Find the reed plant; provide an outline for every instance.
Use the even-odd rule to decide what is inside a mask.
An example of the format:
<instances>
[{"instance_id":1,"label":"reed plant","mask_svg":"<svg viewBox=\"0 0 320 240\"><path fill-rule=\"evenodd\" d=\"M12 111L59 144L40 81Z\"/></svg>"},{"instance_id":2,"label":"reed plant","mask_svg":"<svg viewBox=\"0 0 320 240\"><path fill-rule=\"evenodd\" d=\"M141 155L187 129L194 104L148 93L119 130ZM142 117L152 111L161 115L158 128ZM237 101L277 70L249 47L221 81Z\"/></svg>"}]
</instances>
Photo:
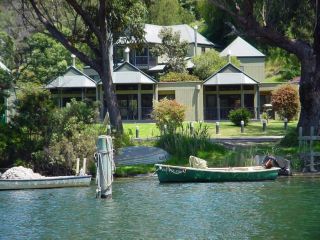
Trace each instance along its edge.
<instances>
[{"instance_id":1,"label":"reed plant","mask_svg":"<svg viewBox=\"0 0 320 240\"><path fill-rule=\"evenodd\" d=\"M210 140L210 136L208 130L208 126L201 123L197 127L193 127L190 123L186 126L182 126L179 130L174 133L165 133L161 135L156 145L164 149L173 156L174 162L178 163L180 158L181 163L187 163L189 156L192 155L197 156L199 152L207 152L216 150L220 151L224 151L223 147L213 143Z\"/></svg>"}]
</instances>

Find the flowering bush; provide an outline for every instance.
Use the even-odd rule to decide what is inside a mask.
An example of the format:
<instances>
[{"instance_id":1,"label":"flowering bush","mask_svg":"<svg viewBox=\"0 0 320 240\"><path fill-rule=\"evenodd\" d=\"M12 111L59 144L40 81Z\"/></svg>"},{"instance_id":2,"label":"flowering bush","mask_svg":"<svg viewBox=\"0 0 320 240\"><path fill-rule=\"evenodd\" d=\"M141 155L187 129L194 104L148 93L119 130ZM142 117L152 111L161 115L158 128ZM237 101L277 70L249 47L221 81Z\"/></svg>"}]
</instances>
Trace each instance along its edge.
<instances>
[{"instance_id":1,"label":"flowering bush","mask_svg":"<svg viewBox=\"0 0 320 240\"><path fill-rule=\"evenodd\" d=\"M156 103L152 113L152 117L156 122L157 127L161 130L163 130L165 125L167 126L167 130L170 134L171 133L175 132L178 127L181 126L185 118L185 113L186 109L184 105L178 103L177 101L173 100L169 100L165 98L160 101Z\"/></svg>"},{"instance_id":2,"label":"flowering bush","mask_svg":"<svg viewBox=\"0 0 320 240\"><path fill-rule=\"evenodd\" d=\"M298 90L295 86L288 84L279 87L275 90L272 93L272 104L274 109L279 115L282 119L287 118L289 122L291 120L296 116L299 111L300 106Z\"/></svg>"}]
</instances>

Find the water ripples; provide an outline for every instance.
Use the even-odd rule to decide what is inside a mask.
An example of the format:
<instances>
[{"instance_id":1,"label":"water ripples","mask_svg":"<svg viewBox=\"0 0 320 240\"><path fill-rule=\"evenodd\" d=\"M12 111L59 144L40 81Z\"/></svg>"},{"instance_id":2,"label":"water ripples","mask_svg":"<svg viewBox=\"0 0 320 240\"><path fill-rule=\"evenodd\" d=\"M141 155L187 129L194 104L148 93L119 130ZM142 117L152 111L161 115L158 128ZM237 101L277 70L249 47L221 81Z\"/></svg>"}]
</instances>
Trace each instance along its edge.
<instances>
[{"instance_id":1,"label":"water ripples","mask_svg":"<svg viewBox=\"0 0 320 240\"><path fill-rule=\"evenodd\" d=\"M274 239L285 238L302 239L310 239L320 235L319 225L320 207L318 203L320 198L319 188L320 184L320 179L283 179L267 182L172 184L159 184L156 178L117 179L113 186L113 200L95 199L95 187L42 190L16 191L6 191L0 192L0 239L149 239L259 239L263 238Z\"/></svg>"}]
</instances>

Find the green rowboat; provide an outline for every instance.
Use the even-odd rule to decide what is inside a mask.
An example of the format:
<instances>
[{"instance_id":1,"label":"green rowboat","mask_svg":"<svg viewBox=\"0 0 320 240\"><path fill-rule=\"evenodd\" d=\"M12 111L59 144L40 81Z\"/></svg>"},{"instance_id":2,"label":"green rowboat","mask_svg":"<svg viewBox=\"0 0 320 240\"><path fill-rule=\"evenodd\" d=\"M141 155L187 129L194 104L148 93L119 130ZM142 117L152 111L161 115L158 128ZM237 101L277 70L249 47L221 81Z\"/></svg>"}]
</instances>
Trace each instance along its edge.
<instances>
[{"instance_id":1,"label":"green rowboat","mask_svg":"<svg viewBox=\"0 0 320 240\"><path fill-rule=\"evenodd\" d=\"M254 181L273 180L277 178L278 172L280 168L273 167L268 169L262 166L239 167L221 168L201 168L187 167L175 166L159 164L155 164L156 170L160 183L181 182L223 182L246 181Z\"/></svg>"}]
</instances>

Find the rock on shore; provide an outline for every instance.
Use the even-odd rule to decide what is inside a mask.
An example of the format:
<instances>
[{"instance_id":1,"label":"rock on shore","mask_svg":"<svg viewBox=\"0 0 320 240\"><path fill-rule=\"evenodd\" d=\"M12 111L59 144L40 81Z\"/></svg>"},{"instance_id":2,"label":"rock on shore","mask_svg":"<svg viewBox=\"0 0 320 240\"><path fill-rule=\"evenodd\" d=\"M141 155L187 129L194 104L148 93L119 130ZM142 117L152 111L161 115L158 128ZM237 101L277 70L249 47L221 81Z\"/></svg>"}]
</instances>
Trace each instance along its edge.
<instances>
[{"instance_id":1,"label":"rock on shore","mask_svg":"<svg viewBox=\"0 0 320 240\"><path fill-rule=\"evenodd\" d=\"M45 177L37 173L34 173L32 169L21 167L23 166L18 166L20 167L13 167L7 170L7 171L0 175L0 179L36 179L43 178Z\"/></svg>"}]
</instances>

